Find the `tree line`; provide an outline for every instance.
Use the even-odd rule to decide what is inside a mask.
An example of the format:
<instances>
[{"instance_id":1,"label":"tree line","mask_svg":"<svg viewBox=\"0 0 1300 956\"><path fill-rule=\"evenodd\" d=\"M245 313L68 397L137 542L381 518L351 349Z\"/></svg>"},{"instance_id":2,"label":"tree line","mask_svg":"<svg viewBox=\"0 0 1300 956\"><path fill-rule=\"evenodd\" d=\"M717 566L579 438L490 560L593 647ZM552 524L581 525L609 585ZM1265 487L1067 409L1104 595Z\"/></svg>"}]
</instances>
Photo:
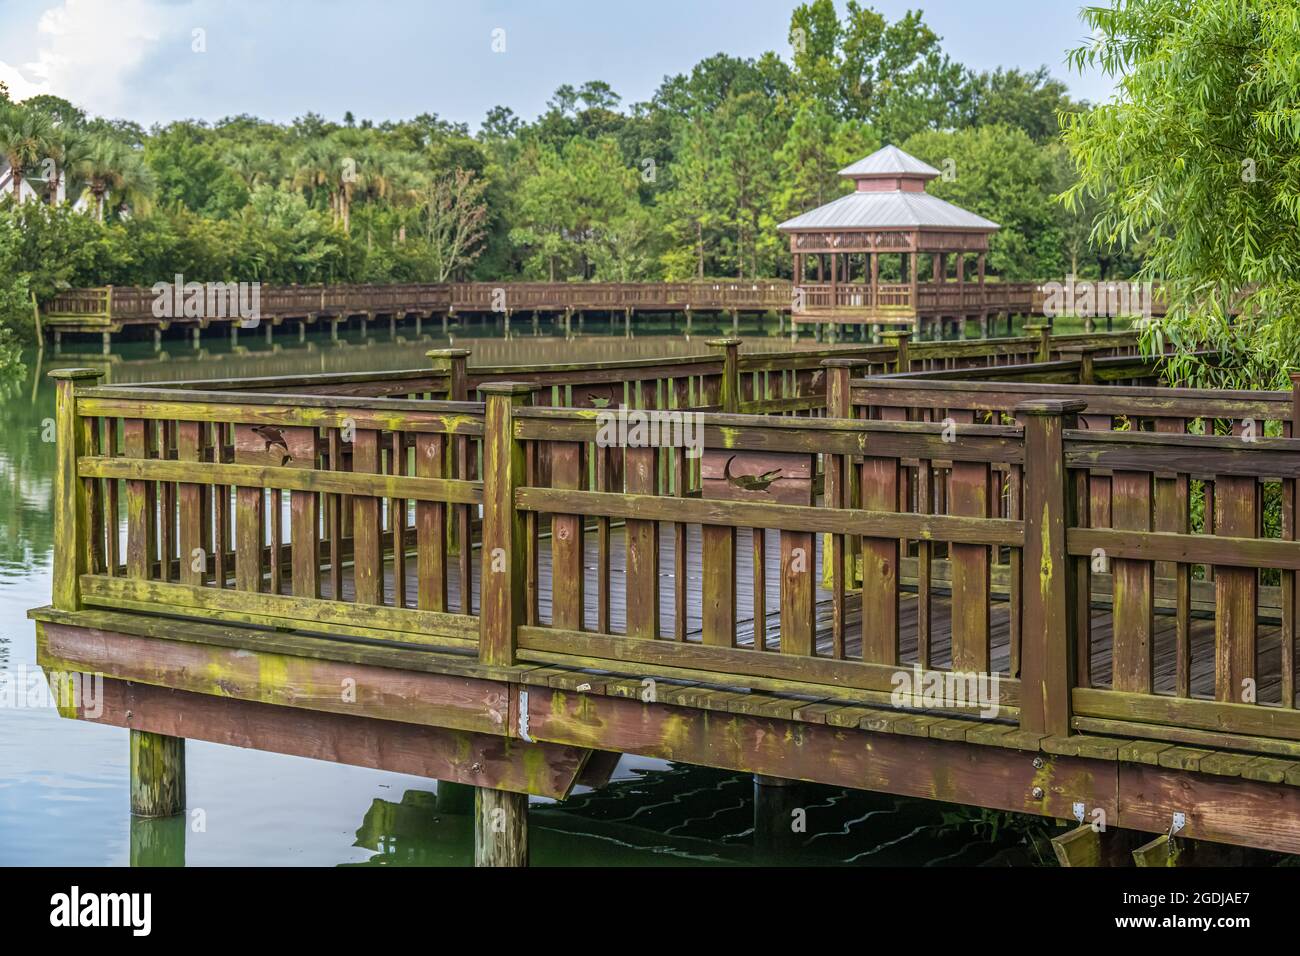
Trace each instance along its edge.
<instances>
[{"instance_id":1,"label":"tree line","mask_svg":"<svg viewBox=\"0 0 1300 956\"><path fill-rule=\"evenodd\" d=\"M788 49L745 59L721 52L664 81L648 101L627 104L601 80L558 88L539 117L526 121L504 105L490 110L476 131L428 112L407 120L375 122L346 115L336 122L311 113L283 125L244 115L209 123L192 119L144 129L134 122L93 117L57 96L0 103L0 153L15 172L0 214L0 274L27 277L0 294L0 311L64 285L151 284L179 272L192 279L312 283L521 279L630 281L789 276L792 263L775 225L847 190L836 170L890 141L945 171L931 191L1003 225L990 249L989 272L1010 280L1119 273L1128 266L1089 244L1090 209L1064 207L1054 197L1075 183L1074 167L1060 139L1060 116L1087 110L1046 69L974 71L952 60L918 11L894 21L853 1L839 17L831 0L814 0L792 10ZM22 180L41 201L17 203Z\"/></svg>"}]
</instances>

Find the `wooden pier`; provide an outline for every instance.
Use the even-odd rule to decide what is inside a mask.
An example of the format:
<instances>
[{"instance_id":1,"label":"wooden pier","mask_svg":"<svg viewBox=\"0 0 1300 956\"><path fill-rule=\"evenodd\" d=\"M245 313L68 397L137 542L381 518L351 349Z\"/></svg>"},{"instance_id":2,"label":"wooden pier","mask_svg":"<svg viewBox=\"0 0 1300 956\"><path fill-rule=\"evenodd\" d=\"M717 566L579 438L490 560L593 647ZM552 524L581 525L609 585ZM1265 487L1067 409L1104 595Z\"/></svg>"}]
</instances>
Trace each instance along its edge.
<instances>
[{"instance_id":1,"label":"wooden pier","mask_svg":"<svg viewBox=\"0 0 1300 956\"><path fill-rule=\"evenodd\" d=\"M485 865L527 862L527 793L563 799L578 784L601 786L621 753L1054 817L1081 826L1079 845L1099 816L1111 830L1154 834L1144 860L1175 838L1300 853L1300 724L1295 684L1300 438L1292 438L1300 394L1163 389L1130 334L1054 337L1047 331L1004 340L915 344L903 333L882 344L765 355L719 339L711 356L566 367L472 367L464 350L433 351L426 369L101 387L95 370L59 369L54 600L36 611L39 661L49 672L103 675L102 712L65 700L64 715L131 728L134 810L159 815L184 806L183 739L192 738L400 771L478 787L476 857ZM680 427L676 443L611 442L609 427L620 406ZM927 690L899 693L918 674Z\"/></svg>"}]
</instances>

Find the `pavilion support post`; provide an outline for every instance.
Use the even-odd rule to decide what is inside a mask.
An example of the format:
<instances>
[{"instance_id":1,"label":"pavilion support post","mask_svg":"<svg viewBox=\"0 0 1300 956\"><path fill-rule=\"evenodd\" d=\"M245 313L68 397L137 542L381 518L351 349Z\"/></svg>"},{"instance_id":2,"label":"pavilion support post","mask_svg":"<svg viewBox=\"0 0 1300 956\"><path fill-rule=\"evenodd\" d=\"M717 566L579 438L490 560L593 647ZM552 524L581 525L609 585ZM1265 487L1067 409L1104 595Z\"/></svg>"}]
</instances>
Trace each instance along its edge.
<instances>
[{"instance_id":1,"label":"pavilion support post","mask_svg":"<svg viewBox=\"0 0 1300 956\"><path fill-rule=\"evenodd\" d=\"M720 402L724 413L738 413L740 400L738 362L738 351L742 340L738 338L711 339L706 343L709 347L722 352L723 364Z\"/></svg>"},{"instance_id":2,"label":"pavilion support post","mask_svg":"<svg viewBox=\"0 0 1300 956\"><path fill-rule=\"evenodd\" d=\"M54 540L60 544L54 550L52 603L58 610L77 611L82 609L80 577L92 571L91 480L77 478L77 462L80 457L90 454L93 439L92 420L80 418L76 410L76 394L78 383L94 385L103 374L99 369L56 369L48 374L56 383L55 419L56 467L54 479Z\"/></svg>"},{"instance_id":3,"label":"pavilion support post","mask_svg":"<svg viewBox=\"0 0 1300 956\"><path fill-rule=\"evenodd\" d=\"M133 814L144 817L162 817L180 813L185 810L185 740L181 738L131 729L130 734L130 807Z\"/></svg>"},{"instance_id":4,"label":"pavilion support post","mask_svg":"<svg viewBox=\"0 0 1300 956\"><path fill-rule=\"evenodd\" d=\"M1071 694L1074 684L1077 617L1076 575L1066 548L1066 531L1073 523L1074 497L1064 456L1063 431L1077 427L1078 414L1087 404L1076 400L1039 399L1019 403L1013 411L1018 421L1024 422L1025 445L1024 488L1025 542L1022 565L1026 578L1022 593L1021 703L1020 728L1031 732L1063 736L1071 733Z\"/></svg>"},{"instance_id":5,"label":"pavilion support post","mask_svg":"<svg viewBox=\"0 0 1300 956\"><path fill-rule=\"evenodd\" d=\"M231 322L229 325L230 340L232 348L238 345L239 330L239 326L238 322Z\"/></svg>"},{"instance_id":6,"label":"pavilion support post","mask_svg":"<svg viewBox=\"0 0 1300 956\"><path fill-rule=\"evenodd\" d=\"M449 312L443 312L441 315L441 332L443 336L446 336L448 332Z\"/></svg>"},{"instance_id":7,"label":"pavilion support post","mask_svg":"<svg viewBox=\"0 0 1300 956\"><path fill-rule=\"evenodd\" d=\"M111 354L111 333L107 331L102 333L102 354L107 355Z\"/></svg>"},{"instance_id":8,"label":"pavilion support post","mask_svg":"<svg viewBox=\"0 0 1300 956\"><path fill-rule=\"evenodd\" d=\"M414 313L415 323L415 336L418 338L422 336L422 332L423 312L418 311Z\"/></svg>"},{"instance_id":9,"label":"pavilion support post","mask_svg":"<svg viewBox=\"0 0 1300 956\"><path fill-rule=\"evenodd\" d=\"M527 867L529 862L528 839L528 795L478 786L475 791L474 860L476 867Z\"/></svg>"},{"instance_id":10,"label":"pavilion support post","mask_svg":"<svg viewBox=\"0 0 1300 956\"><path fill-rule=\"evenodd\" d=\"M624 310L624 335L629 338L632 337L632 324L631 320L632 316L632 311L629 307Z\"/></svg>"},{"instance_id":11,"label":"pavilion support post","mask_svg":"<svg viewBox=\"0 0 1300 956\"><path fill-rule=\"evenodd\" d=\"M514 435L514 409L528 403L534 387L526 383L494 382L479 386L486 398L483 444L483 499L479 659L482 663L509 666L515 663L518 628L526 621L527 541L524 514L515 507L515 490L525 484L525 446Z\"/></svg>"},{"instance_id":12,"label":"pavilion support post","mask_svg":"<svg viewBox=\"0 0 1300 956\"><path fill-rule=\"evenodd\" d=\"M200 343L201 333L200 326L196 325L191 329L191 338L193 349L200 349Z\"/></svg>"},{"instance_id":13,"label":"pavilion support post","mask_svg":"<svg viewBox=\"0 0 1300 956\"><path fill-rule=\"evenodd\" d=\"M336 342L338 341L338 329L339 321L337 317L335 317L330 319L330 337L331 341Z\"/></svg>"}]
</instances>

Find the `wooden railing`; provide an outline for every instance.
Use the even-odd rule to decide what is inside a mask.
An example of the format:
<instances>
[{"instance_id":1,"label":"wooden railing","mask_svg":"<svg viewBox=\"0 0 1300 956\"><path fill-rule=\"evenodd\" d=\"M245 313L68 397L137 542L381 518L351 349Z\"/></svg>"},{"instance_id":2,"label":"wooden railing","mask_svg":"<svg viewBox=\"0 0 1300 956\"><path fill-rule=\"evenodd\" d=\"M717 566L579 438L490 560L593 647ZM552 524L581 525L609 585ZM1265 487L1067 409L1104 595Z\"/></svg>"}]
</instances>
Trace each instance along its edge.
<instances>
[{"instance_id":1,"label":"wooden railing","mask_svg":"<svg viewBox=\"0 0 1300 956\"><path fill-rule=\"evenodd\" d=\"M1008 422L1034 401L1078 402L1080 428L1064 433L1062 455L1073 494L1066 540L1075 576L1072 726L1080 730L1282 753L1300 750L1300 720L1295 713L1295 650L1299 548L1296 526L1300 441L1292 437L1300 412L1300 380L1291 392L1244 391L939 380L886 376L849 382L851 415L868 420L947 422L959 431L971 422ZM1007 573L995 574L994 589L1012 594L1017 570L1008 561ZM1001 466L999 485L1015 497L1017 481L1014 466ZM926 545L920 545L917 564L929 565Z\"/></svg>"},{"instance_id":2,"label":"wooden railing","mask_svg":"<svg viewBox=\"0 0 1300 956\"><path fill-rule=\"evenodd\" d=\"M889 705L901 668L998 676L997 718L1043 734L1108 733L1286 754L1300 747L1294 680L1299 440L1250 434L1239 418L1232 434L1193 434L1201 425L1258 410L1261 423L1294 421L1284 395L1151 395L1155 391L1030 385L993 393L986 384L852 380L861 357L826 362L826 418L735 414L745 397L733 344L684 375L630 377L618 387L668 424L655 446L609 429L612 411L571 382L478 380L479 402L447 399L470 385L452 365L376 383L334 381L296 394L300 381L191 387L84 387L98 372L58 370L55 606L104 607L473 652L489 665L536 661ZM972 716L969 706L911 700L899 719L918 709Z\"/></svg>"},{"instance_id":3,"label":"wooden railing","mask_svg":"<svg viewBox=\"0 0 1300 956\"><path fill-rule=\"evenodd\" d=\"M601 310L789 310L791 301L790 283L778 280L663 283L533 283L529 282L297 286L259 285L260 311L264 317L299 317L364 313L446 312L455 310L493 312L526 310L561 311L568 309ZM138 286L64 290L43 305L43 313L47 320L110 323L155 322L154 305L157 296L152 289ZM201 321L191 316L177 315L168 321Z\"/></svg>"}]
</instances>

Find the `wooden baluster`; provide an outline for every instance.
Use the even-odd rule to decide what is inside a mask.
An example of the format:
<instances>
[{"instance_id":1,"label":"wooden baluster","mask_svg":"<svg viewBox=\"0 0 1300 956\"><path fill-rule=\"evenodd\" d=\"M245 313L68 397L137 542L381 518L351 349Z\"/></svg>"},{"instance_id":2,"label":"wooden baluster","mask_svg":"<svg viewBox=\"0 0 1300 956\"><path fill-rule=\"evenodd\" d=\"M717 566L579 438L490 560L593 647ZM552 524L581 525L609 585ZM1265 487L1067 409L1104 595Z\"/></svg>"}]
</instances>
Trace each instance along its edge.
<instances>
[{"instance_id":1,"label":"wooden baluster","mask_svg":"<svg viewBox=\"0 0 1300 956\"><path fill-rule=\"evenodd\" d=\"M176 515L177 511L177 491L175 482L159 482L159 530L160 552L159 580L166 581L171 580L171 570L172 556L177 553ZM175 421L164 420L159 431L160 443L158 457L164 460L171 458L175 443Z\"/></svg>"},{"instance_id":2,"label":"wooden baluster","mask_svg":"<svg viewBox=\"0 0 1300 956\"><path fill-rule=\"evenodd\" d=\"M116 576L121 573L122 567L120 532L121 515L120 500L121 482L116 479L107 479L106 484L106 513L105 520L106 542L106 569L108 574ZM118 429L119 419L105 419L106 455L111 458L118 458L121 452Z\"/></svg>"},{"instance_id":3,"label":"wooden baluster","mask_svg":"<svg viewBox=\"0 0 1300 956\"><path fill-rule=\"evenodd\" d=\"M552 516L551 548L552 552L552 627L571 630L584 630L584 538L583 517L579 515L556 514ZM584 444L576 442L552 442L551 456L553 488L576 491L582 489Z\"/></svg>"},{"instance_id":4,"label":"wooden baluster","mask_svg":"<svg viewBox=\"0 0 1300 956\"><path fill-rule=\"evenodd\" d=\"M986 673L990 670L990 555L988 546L954 543L949 546L952 600L950 616L951 621L952 667L954 671ZM958 516L985 518L990 516L992 486L990 466L987 462L954 461L949 473L948 490L948 513ZM973 411L952 409L948 414L961 425L973 422Z\"/></svg>"},{"instance_id":5,"label":"wooden baluster","mask_svg":"<svg viewBox=\"0 0 1300 956\"><path fill-rule=\"evenodd\" d=\"M406 597L407 499L394 497L389 499L388 509L393 551L394 607L403 608L409 606ZM407 451L405 435L402 431L393 431L389 451L389 472L394 476L404 476L407 471Z\"/></svg>"},{"instance_id":6,"label":"wooden baluster","mask_svg":"<svg viewBox=\"0 0 1300 956\"><path fill-rule=\"evenodd\" d=\"M152 566L156 556L156 489L153 481L131 480L126 482L127 512L127 573L129 577L145 580L152 578ZM155 422L145 419L127 419L124 423L124 448L126 456L133 459L149 459L153 457Z\"/></svg>"},{"instance_id":7,"label":"wooden baluster","mask_svg":"<svg viewBox=\"0 0 1300 956\"><path fill-rule=\"evenodd\" d=\"M628 519L626 523L627 554L626 563L626 603L627 615L626 632L629 637L653 639L659 637L660 617L659 584L659 531L657 522ZM657 447L627 447L624 452L626 489L628 494L656 495ZM654 404L654 395L643 392L642 383L636 382L633 398L637 407L650 410Z\"/></svg>"},{"instance_id":8,"label":"wooden baluster","mask_svg":"<svg viewBox=\"0 0 1300 956\"><path fill-rule=\"evenodd\" d=\"M1153 567L1150 561L1116 558L1109 562L1112 576L1113 598L1112 654L1113 666L1112 685L1115 690L1139 693L1152 693L1154 677L1154 584ZM1116 471L1112 477L1112 522L1115 529L1145 532L1152 531L1152 475L1148 472Z\"/></svg>"},{"instance_id":9,"label":"wooden baluster","mask_svg":"<svg viewBox=\"0 0 1300 956\"><path fill-rule=\"evenodd\" d=\"M1242 568L1215 564L1214 575L1216 601L1215 632L1216 663L1215 672L1215 699L1224 702L1241 702L1245 682L1256 678L1256 657L1258 572L1256 568ZM1258 488L1256 478L1219 475L1215 479L1214 496L1215 516L1214 535L1255 539L1259 528Z\"/></svg>"},{"instance_id":10,"label":"wooden baluster","mask_svg":"<svg viewBox=\"0 0 1300 956\"><path fill-rule=\"evenodd\" d=\"M315 599L321 597L320 524L320 497L316 492L295 490L290 492L290 571L291 589L294 596ZM292 454L286 465L306 470L316 470L319 466L319 438L315 427L293 427L282 429L286 444ZM279 535L274 533L277 566L279 561ZM273 572L275 579L280 578L278 570ZM273 496L273 501L280 496L277 491Z\"/></svg>"},{"instance_id":11,"label":"wooden baluster","mask_svg":"<svg viewBox=\"0 0 1300 956\"><path fill-rule=\"evenodd\" d=\"M194 482L181 482L178 489L179 521L178 529L179 579L181 583L193 586L204 585L209 558L204 532L204 514L203 501L209 486ZM203 422L181 421L177 428L177 460L191 463L195 477L202 477L202 446Z\"/></svg>"},{"instance_id":12,"label":"wooden baluster","mask_svg":"<svg viewBox=\"0 0 1300 956\"><path fill-rule=\"evenodd\" d=\"M355 601L361 604L384 605L384 569L380 519L380 498L372 494L353 494L352 498L353 512L353 572ZM356 429L353 441L352 469L355 474L381 474L381 432L374 429Z\"/></svg>"},{"instance_id":13,"label":"wooden baluster","mask_svg":"<svg viewBox=\"0 0 1300 956\"><path fill-rule=\"evenodd\" d=\"M1176 611L1175 694L1184 697L1190 696L1191 565L1179 562L1155 562L1156 590L1161 579L1173 579ZM1161 532L1190 534L1190 479L1186 473L1173 475L1156 475L1154 483L1154 511L1153 530ZM1185 421L1180 418L1159 417L1155 421L1155 430L1160 433L1185 434Z\"/></svg>"},{"instance_id":14,"label":"wooden baluster","mask_svg":"<svg viewBox=\"0 0 1300 956\"><path fill-rule=\"evenodd\" d=\"M862 655L864 661L891 665L898 663L899 647L899 597L898 584L899 538L864 537L861 542L862 562ZM900 480L898 458L868 456L861 464L859 490L864 511L897 512ZM955 628L957 610L953 612Z\"/></svg>"},{"instance_id":15,"label":"wooden baluster","mask_svg":"<svg viewBox=\"0 0 1300 956\"><path fill-rule=\"evenodd\" d=\"M447 541L448 507L444 502L421 500L416 505L417 571L418 582L417 601L420 610L448 611L448 588ZM445 478L447 441L445 435L434 433L418 433L416 437L415 471L419 478Z\"/></svg>"},{"instance_id":16,"label":"wooden baluster","mask_svg":"<svg viewBox=\"0 0 1300 956\"><path fill-rule=\"evenodd\" d=\"M331 599L337 601L344 601L342 585L343 496L336 493L326 494L327 521L329 540L329 578ZM345 471L343 458L342 437L338 428L329 428L327 439L327 446L330 470L336 472Z\"/></svg>"}]
</instances>

